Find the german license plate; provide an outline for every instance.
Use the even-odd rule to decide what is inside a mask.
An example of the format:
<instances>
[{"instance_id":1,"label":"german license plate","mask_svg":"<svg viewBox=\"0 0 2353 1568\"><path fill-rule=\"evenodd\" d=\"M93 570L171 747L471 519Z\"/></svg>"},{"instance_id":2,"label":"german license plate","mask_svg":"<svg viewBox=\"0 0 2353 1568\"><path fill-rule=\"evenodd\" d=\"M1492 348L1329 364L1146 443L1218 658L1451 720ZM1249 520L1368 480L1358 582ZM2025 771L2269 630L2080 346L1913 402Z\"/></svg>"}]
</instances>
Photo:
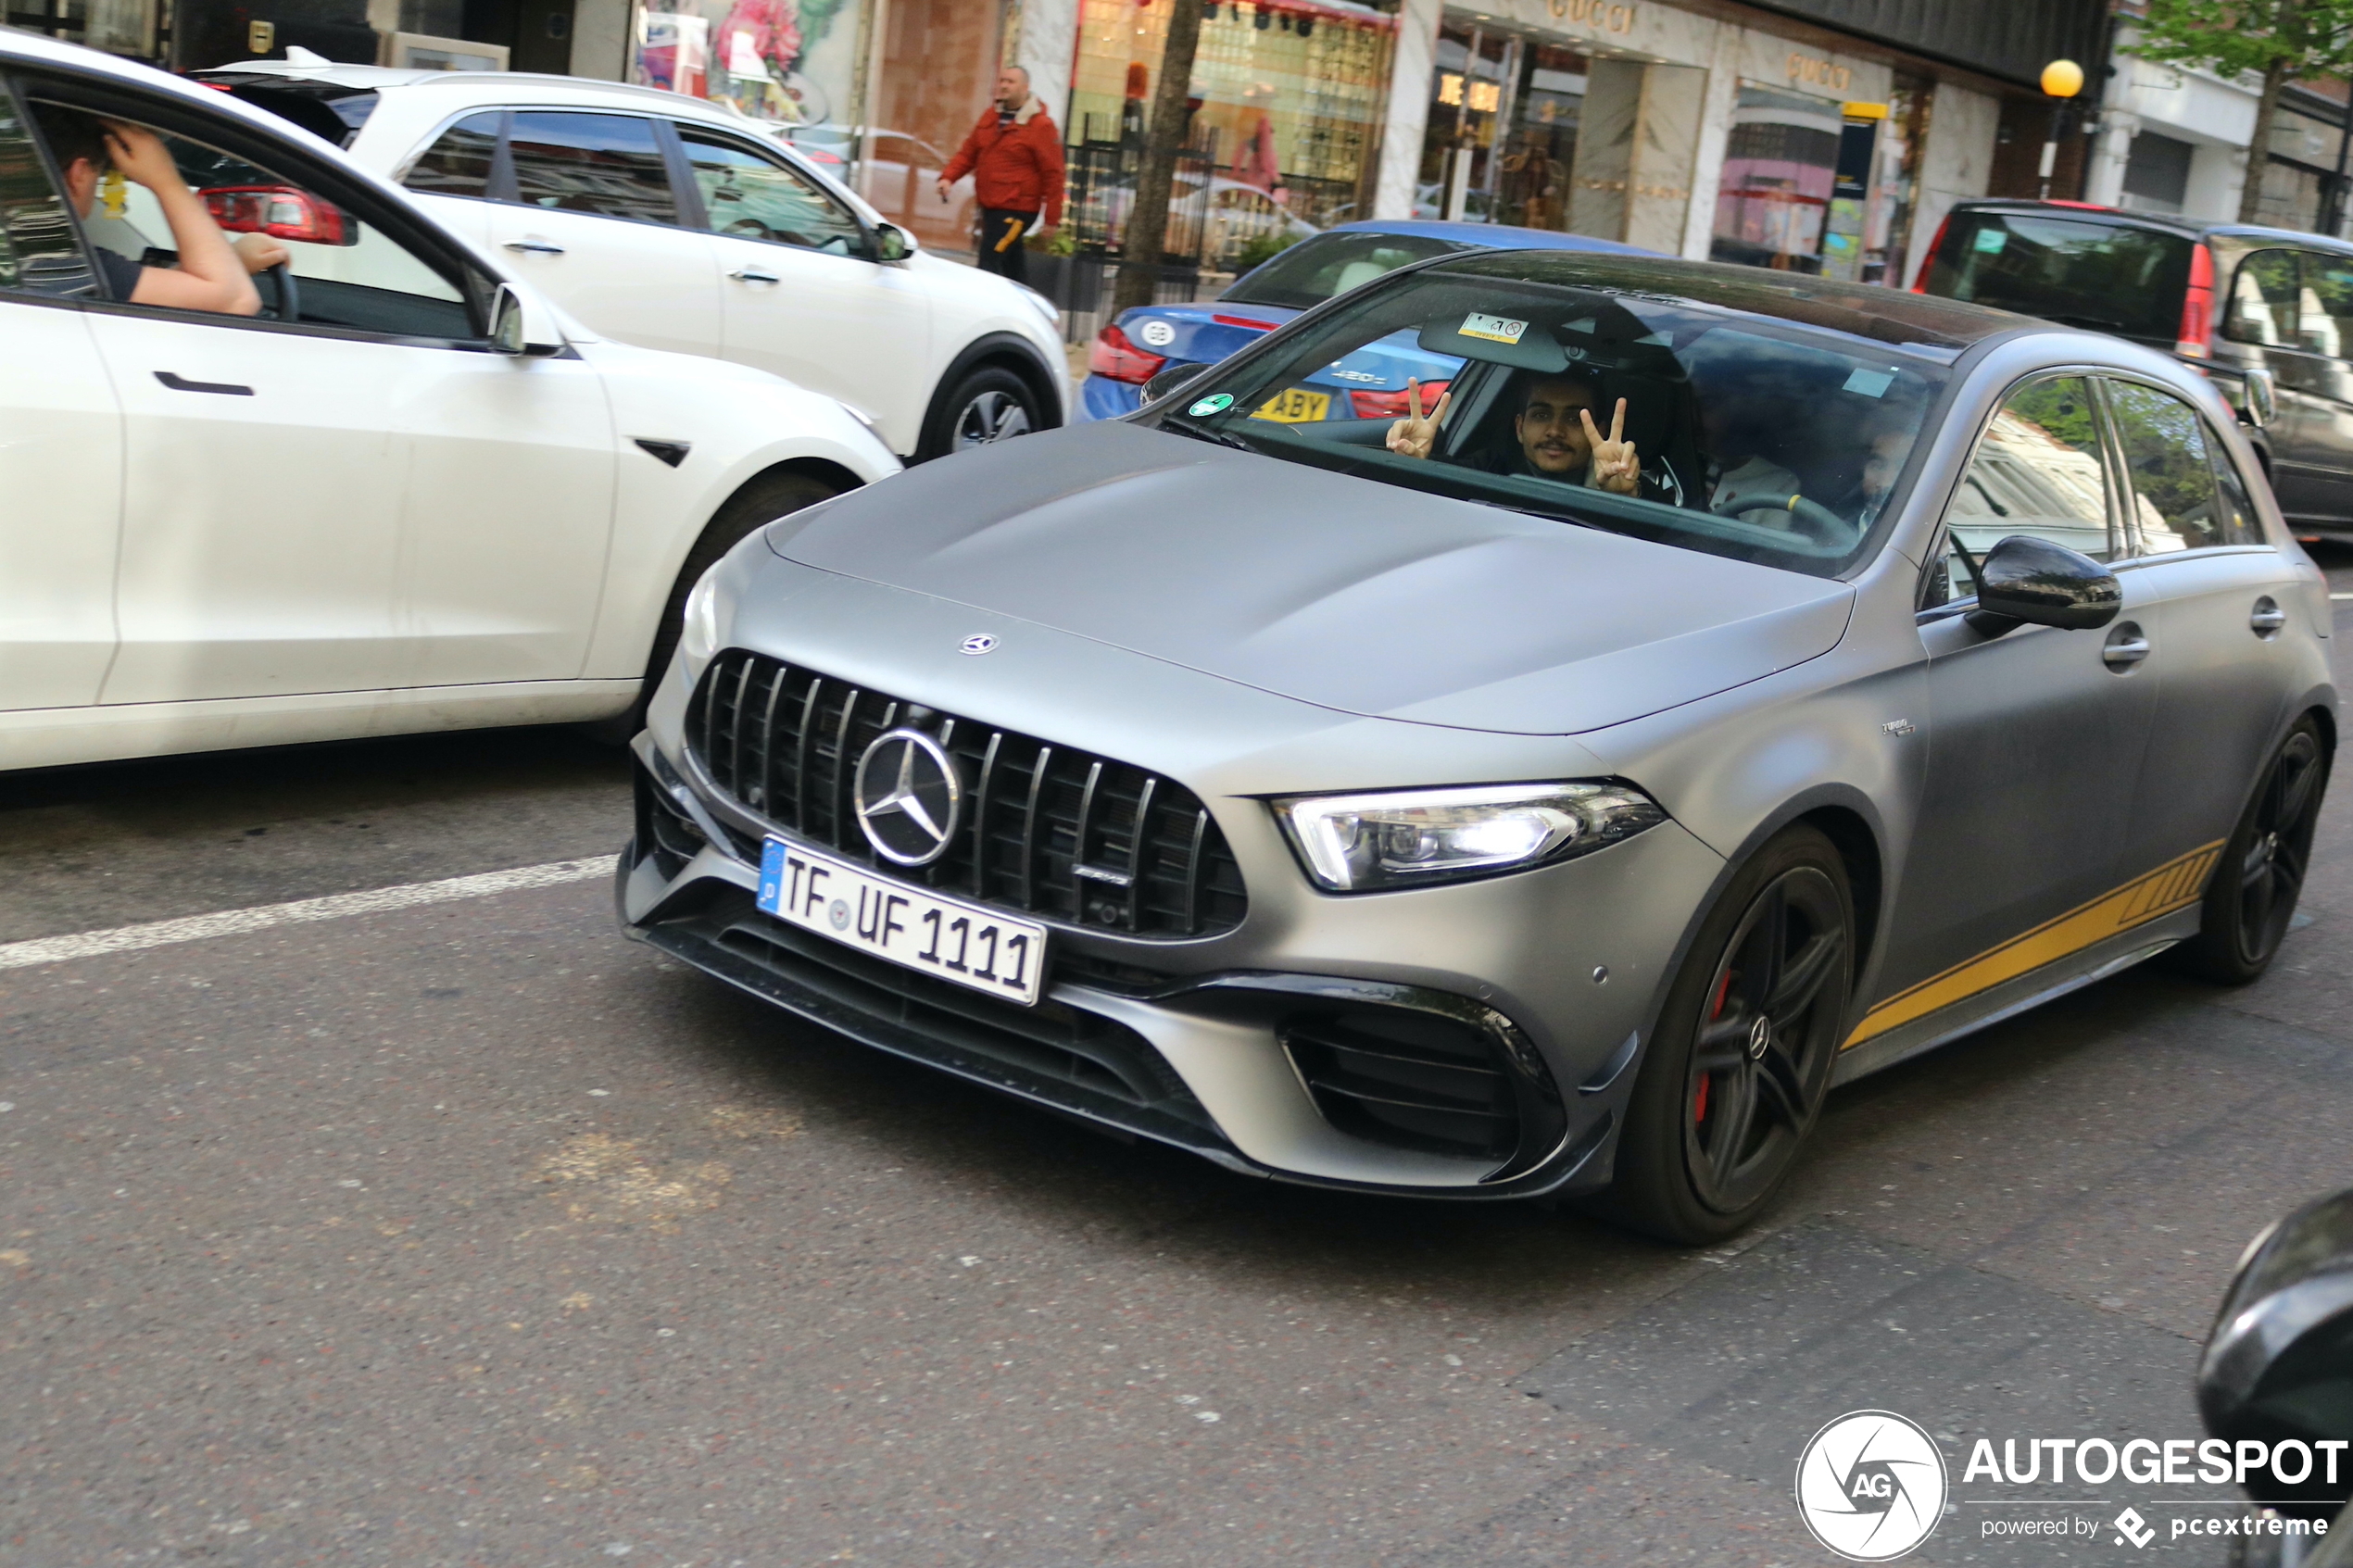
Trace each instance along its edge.
<instances>
[{"instance_id":1,"label":"german license plate","mask_svg":"<svg viewBox=\"0 0 2353 1568\"><path fill-rule=\"evenodd\" d=\"M1254 418L1282 422L1315 422L1327 420L1330 401L1330 395L1301 387L1291 387L1277 394L1254 411Z\"/></svg>"},{"instance_id":2,"label":"german license plate","mask_svg":"<svg viewBox=\"0 0 2353 1568\"><path fill-rule=\"evenodd\" d=\"M1025 1005L1036 1005L1040 996L1047 935L1044 926L876 875L862 868L770 836L765 842L756 906L780 920L918 972Z\"/></svg>"}]
</instances>

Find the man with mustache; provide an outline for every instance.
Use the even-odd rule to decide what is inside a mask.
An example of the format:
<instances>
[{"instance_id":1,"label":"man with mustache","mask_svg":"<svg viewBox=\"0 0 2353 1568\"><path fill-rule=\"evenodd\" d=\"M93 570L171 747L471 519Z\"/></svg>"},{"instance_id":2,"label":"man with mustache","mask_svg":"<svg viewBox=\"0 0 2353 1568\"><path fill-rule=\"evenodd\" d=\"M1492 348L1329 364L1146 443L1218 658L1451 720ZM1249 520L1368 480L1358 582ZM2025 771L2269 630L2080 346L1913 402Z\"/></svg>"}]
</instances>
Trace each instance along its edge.
<instances>
[{"instance_id":1,"label":"man with mustache","mask_svg":"<svg viewBox=\"0 0 2353 1568\"><path fill-rule=\"evenodd\" d=\"M1618 398L1606 436L1594 422L1595 394L1589 383L1563 376L1537 376L1525 383L1521 407L1513 425L1519 452L1476 465L1508 473L1551 478L1626 495L1640 495L1644 483L1634 442L1623 439L1626 399ZM1426 415L1422 412L1418 382L1409 382L1410 416L1395 421L1387 437L1387 448L1403 456L1426 459L1431 455L1442 416L1453 394L1449 391Z\"/></svg>"}]
</instances>

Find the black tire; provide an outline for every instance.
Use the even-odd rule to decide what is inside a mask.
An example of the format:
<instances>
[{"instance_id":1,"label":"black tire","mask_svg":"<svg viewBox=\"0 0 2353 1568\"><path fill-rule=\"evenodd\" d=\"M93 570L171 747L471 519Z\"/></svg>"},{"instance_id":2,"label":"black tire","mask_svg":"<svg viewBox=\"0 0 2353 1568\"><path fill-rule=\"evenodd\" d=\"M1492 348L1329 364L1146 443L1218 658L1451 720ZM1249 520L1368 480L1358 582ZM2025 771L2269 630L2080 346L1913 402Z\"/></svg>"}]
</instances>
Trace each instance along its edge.
<instances>
[{"instance_id":1,"label":"black tire","mask_svg":"<svg viewBox=\"0 0 2353 1568\"><path fill-rule=\"evenodd\" d=\"M685 601L700 576L745 537L763 525L839 494L841 488L813 475L787 471L763 474L754 478L720 508L688 555L671 589L659 621L638 696L624 713L584 726L592 738L612 745L626 745L643 725L646 709L670 664L682 632Z\"/></svg>"},{"instance_id":2,"label":"black tire","mask_svg":"<svg viewBox=\"0 0 2353 1568\"><path fill-rule=\"evenodd\" d=\"M1748 1226L1775 1198L1817 1122L1843 1032L1856 948L1852 898L1843 861L1827 836L1802 824L1780 834L1741 868L1707 916L1672 987L1630 1098L1613 1186L1598 1207L1608 1218L1673 1243L1701 1245L1720 1241Z\"/></svg>"},{"instance_id":3,"label":"black tire","mask_svg":"<svg viewBox=\"0 0 2353 1568\"><path fill-rule=\"evenodd\" d=\"M2207 981L2233 985L2249 984L2265 973L2290 925L2309 863L2310 849L2330 772L2331 759L2317 720L2307 714L2293 727L2267 765L2240 820L2224 847L2206 892L2199 935L2179 945L2167 956L2175 967Z\"/></svg>"},{"instance_id":4,"label":"black tire","mask_svg":"<svg viewBox=\"0 0 2353 1568\"><path fill-rule=\"evenodd\" d=\"M990 365L969 370L933 408L915 458L918 462L1036 432L1047 427L1038 394L1025 379L1008 368Z\"/></svg>"}]
</instances>

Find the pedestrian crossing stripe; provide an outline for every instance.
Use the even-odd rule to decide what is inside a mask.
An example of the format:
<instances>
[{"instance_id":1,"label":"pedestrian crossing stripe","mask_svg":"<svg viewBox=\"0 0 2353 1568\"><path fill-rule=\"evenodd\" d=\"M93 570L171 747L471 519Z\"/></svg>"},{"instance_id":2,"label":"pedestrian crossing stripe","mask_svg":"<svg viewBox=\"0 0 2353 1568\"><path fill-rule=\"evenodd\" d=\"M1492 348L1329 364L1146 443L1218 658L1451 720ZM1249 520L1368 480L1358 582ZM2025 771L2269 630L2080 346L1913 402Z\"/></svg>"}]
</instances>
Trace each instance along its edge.
<instances>
[{"instance_id":1,"label":"pedestrian crossing stripe","mask_svg":"<svg viewBox=\"0 0 2353 1568\"><path fill-rule=\"evenodd\" d=\"M1843 1045L1843 1050L2082 950L2120 933L2197 903L2224 843L2219 840L2183 855L2105 895L1875 1004Z\"/></svg>"}]
</instances>

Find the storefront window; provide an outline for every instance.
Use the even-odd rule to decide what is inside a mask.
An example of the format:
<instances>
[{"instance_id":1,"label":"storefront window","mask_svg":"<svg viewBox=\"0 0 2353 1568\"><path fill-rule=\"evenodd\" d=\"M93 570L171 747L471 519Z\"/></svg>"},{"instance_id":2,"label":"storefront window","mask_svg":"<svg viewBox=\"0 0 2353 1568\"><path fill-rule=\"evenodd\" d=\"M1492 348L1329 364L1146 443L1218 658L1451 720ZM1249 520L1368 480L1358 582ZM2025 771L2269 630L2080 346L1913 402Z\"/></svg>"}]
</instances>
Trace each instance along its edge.
<instances>
[{"instance_id":1,"label":"storefront window","mask_svg":"<svg viewBox=\"0 0 2353 1568\"><path fill-rule=\"evenodd\" d=\"M1909 281L1906 241L1918 205L1919 163L1927 134L1934 85L1929 79L1898 73L1895 77L1876 152L1877 164L1867 227L1862 281L1901 288Z\"/></svg>"},{"instance_id":2,"label":"storefront window","mask_svg":"<svg viewBox=\"0 0 2353 1568\"><path fill-rule=\"evenodd\" d=\"M790 124L823 123L851 119L862 0L648 0L636 11L630 81L728 104L757 119Z\"/></svg>"},{"instance_id":3,"label":"storefront window","mask_svg":"<svg viewBox=\"0 0 2353 1568\"><path fill-rule=\"evenodd\" d=\"M1191 85L1192 116L1172 201L1167 250L1225 270L1252 264L1318 229L1369 215L1376 151L1394 49L1396 0L1176 0L1204 5ZM1072 214L1078 244L1117 246L1165 36L1169 0L1082 0L1079 40L1066 132L1072 144Z\"/></svg>"},{"instance_id":4,"label":"storefront window","mask_svg":"<svg viewBox=\"0 0 2353 1568\"><path fill-rule=\"evenodd\" d=\"M1451 21L1441 27L1416 192L1416 216L1501 223L1562 232L1567 230L1571 169L1589 78L1588 58L1571 49Z\"/></svg>"},{"instance_id":5,"label":"storefront window","mask_svg":"<svg viewBox=\"0 0 2353 1568\"><path fill-rule=\"evenodd\" d=\"M1822 243L1844 122L1840 102L1744 82L1740 86L1720 182L1711 255L1713 259L1811 273L1821 271Z\"/></svg>"}]
</instances>

